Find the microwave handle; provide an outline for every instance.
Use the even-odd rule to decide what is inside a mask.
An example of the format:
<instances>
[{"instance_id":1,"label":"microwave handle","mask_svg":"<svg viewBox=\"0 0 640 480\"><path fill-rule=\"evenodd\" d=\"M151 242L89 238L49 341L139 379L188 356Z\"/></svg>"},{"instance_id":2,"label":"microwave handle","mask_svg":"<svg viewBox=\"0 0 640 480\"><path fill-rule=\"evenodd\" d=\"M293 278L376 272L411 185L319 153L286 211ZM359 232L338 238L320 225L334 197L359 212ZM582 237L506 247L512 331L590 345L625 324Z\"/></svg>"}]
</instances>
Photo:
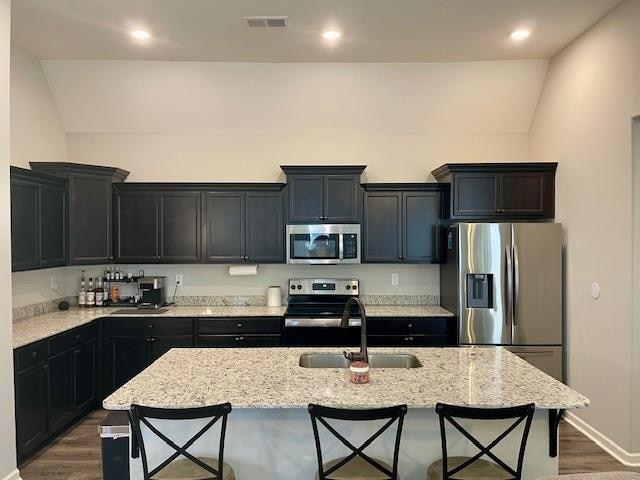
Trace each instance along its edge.
<instances>
[{"instance_id":1,"label":"microwave handle","mask_svg":"<svg viewBox=\"0 0 640 480\"><path fill-rule=\"evenodd\" d=\"M343 234L339 234L338 236L339 240L339 255L338 255L340 260L344 259L344 236Z\"/></svg>"}]
</instances>

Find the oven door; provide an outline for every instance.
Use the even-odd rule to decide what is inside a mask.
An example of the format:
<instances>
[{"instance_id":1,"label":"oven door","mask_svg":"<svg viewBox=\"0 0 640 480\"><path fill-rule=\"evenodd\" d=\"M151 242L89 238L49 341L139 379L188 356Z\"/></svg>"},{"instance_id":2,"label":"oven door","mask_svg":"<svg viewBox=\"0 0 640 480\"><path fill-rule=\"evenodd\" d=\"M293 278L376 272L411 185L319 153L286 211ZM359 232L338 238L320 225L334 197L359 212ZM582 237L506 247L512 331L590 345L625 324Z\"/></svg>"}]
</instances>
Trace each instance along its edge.
<instances>
[{"instance_id":1,"label":"oven door","mask_svg":"<svg viewBox=\"0 0 640 480\"><path fill-rule=\"evenodd\" d=\"M360 263L359 247L360 231L360 225L287 225L287 264L328 264L351 263Z\"/></svg>"},{"instance_id":2,"label":"oven door","mask_svg":"<svg viewBox=\"0 0 640 480\"><path fill-rule=\"evenodd\" d=\"M285 318L284 345L290 347L354 347L360 344L360 318L350 319L350 328L340 328L340 318L309 318L287 317Z\"/></svg>"}]
</instances>

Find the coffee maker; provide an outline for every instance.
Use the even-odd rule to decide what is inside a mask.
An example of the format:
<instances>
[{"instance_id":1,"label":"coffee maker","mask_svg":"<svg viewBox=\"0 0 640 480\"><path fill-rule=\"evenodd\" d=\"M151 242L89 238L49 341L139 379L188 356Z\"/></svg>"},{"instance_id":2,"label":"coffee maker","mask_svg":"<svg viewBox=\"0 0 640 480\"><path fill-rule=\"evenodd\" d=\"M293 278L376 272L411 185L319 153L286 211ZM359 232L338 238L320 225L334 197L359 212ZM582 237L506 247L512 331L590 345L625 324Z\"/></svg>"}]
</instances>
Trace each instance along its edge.
<instances>
[{"instance_id":1,"label":"coffee maker","mask_svg":"<svg viewBox=\"0 0 640 480\"><path fill-rule=\"evenodd\" d=\"M138 303L138 308L145 309L157 309L167 305L166 300L166 292L165 285L166 277L150 276L138 278L138 287L141 293L141 297Z\"/></svg>"}]
</instances>

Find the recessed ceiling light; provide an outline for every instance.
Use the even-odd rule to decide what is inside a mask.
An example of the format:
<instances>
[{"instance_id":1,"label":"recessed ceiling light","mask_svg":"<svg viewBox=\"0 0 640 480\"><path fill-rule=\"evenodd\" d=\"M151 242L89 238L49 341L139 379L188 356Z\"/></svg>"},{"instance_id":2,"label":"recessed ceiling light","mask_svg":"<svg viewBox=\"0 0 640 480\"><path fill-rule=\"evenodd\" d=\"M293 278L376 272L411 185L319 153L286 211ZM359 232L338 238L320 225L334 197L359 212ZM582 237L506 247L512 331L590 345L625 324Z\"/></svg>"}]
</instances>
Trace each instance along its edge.
<instances>
[{"instance_id":1,"label":"recessed ceiling light","mask_svg":"<svg viewBox=\"0 0 640 480\"><path fill-rule=\"evenodd\" d=\"M130 32L131 37L132 37L137 40L147 40L151 38L151 34L148 30L137 29Z\"/></svg>"},{"instance_id":2,"label":"recessed ceiling light","mask_svg":"<svg viewBox=\"0 0 640 480\"><path fill-rule=\"evenodd\" d=\"M334 30L328 30L324 32L323 31L322 35L324 39L332 41L339 39L342 35L342 33L338 31Z\"/></svg>"},{"instance_id":3,"label":"recessed ceiling light","mask_svg":"<svg viewBox=\"0 0 640 480\"><path fill-rule=\"evenodd\" d=\"M513 31L510 35L511 38L515 40L523 40L527 38L531 35L530 31L526 29L520 29Z\"/></svg>"}]
</instances>

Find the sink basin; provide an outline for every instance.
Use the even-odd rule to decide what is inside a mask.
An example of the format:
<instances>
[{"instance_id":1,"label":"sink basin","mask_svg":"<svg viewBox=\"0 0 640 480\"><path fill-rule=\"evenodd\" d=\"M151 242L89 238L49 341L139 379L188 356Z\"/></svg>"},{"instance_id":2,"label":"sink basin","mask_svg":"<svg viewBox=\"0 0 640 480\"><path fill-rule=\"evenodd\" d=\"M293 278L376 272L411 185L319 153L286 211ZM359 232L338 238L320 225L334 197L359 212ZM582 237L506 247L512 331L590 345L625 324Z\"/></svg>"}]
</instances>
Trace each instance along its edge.
<instances>
[{"instance_id":1,"label":"sink basin","mask_svg":"<svg viewBox=\"0 0 640 480\"><path fill-rule=\"evenodd\" d=\"M414 355L401 353L400 354L372 353L369 356L369 364L371 368L402 368L409 369L422 367L421 363ZM350 362L340 353L307 353L301 355L299 361L299 366L306 368L348 368Z\"/></svg>"}]
</instances>

